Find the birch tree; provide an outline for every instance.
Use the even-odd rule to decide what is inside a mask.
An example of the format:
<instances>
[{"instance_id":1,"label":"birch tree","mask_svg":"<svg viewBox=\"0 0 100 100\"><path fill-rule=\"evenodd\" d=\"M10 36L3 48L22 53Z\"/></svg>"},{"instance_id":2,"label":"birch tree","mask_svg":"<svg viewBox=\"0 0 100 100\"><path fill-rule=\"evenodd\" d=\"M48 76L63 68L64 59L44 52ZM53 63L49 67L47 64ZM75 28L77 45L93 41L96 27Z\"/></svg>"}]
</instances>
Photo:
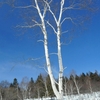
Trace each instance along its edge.
<instances>
[{"instance_id":1,"label":"birch tree","mask_svg":"<svg viewBox=\"0 0 100 100\"><path fill-rule=\"evenodd\" d=\"M46 90L45 94L45 97L48 97L49 95L47 84L47 75L43 74L42 73L43 82L41 79L41 83L42 81L45 87L45 92Z\"/></svg>"},{"instance_id":2,"label":"birch tree","mask_svg":"<svg viewBox=\"0 0 100 100\"><path fill-rule=\"evenodd\" d=\"M83 23L85 21L81 20L82 22L79 21L79 17L77 21L76 19L78 14L74 12L76 12L76 10L82 10L80 9L89 10L93 10L91 6L92 2L92 0L29 0L25 6L25 3L27 1L19 0L7 0L10 2L6 2L6 0L5 1L5 3L10 3L11 6L16 9L23 10L26 12L24 18L23 16L25 22L21 25L17 25L16 28L34 29L37 25L40 29L43 37L42 40L38 40L38 42L43 42L46 65L47 72L50 78L53 91L58 100L63 100L63 73L65 68L64 67L62 57L62 48L63 40L62 42L61 37L64 33L68 33L70 29L67 28L71 26L68 26L65 28L67 29L63 31L63 27L64 25L68 25L70 21L72 24L70 25L76 25L77 22ZM51 54L55 54L57 56L58 60L59 73L58 82L56 82L56 81L53 74L52 69L51 61L50 56ZM53 32L56 37L56 44L57 52L55 53L50 53L49 46L49 34L50 32L48 28L52 29ZM25 2L22 4L21 5L20 1L23 2L21 1ZM51 20L53 20L54 24L53 25ZM58 90L56 86L56 85L58 85ZM55 8L53 7L57 7L57 9ZM82 16L85 14L81 14ZM58 4L57 6L55 5ZM36 33L35 31L34 33ZM32 60L34 60L33 58ZM80 15L80 12L79 13Z\"/></svg>"},{"instance_id":3,"label":"birch tree","mask_svg":"<svg viewBox=\"0 0 100 100\"><path fill-rule=\"evenodd\" d=\"M90 93L93 93L91 81L91 79L88 75L86 78L86 83L88 86Z\"/></svg>"},{"instance_id":4,"label":"birch tree","mask_svg":"<svg viewBox=\"0 0 100 100\"><path fill-rule=\"evenodd\" d=\"M67 89L68 95L73 95L74 93L75 87L72 80L68 80L67 85Z\"/></svg>"},{"instance_id":5,"label":"birch tree","mask_svg":"<svg viewBox=\"0 0 100 100\"><path fill-rule=\"evenodd\" d=\"M76 76L73 72L71 76L71 77L75 85L78 95L80 94L80 90L82 87L82 83L80 83L76 78Z\"/></svg>"},{"instance_id":6,"label":"birch tree","mask_svg":"<svg viewBox=\"0 0 100 100\"><path fill-rule=\"evenodd\" d=\"M21 82L20 85L20 86L22 93L23 99L27 99L28 89L29 79L26 77L24 77Z\"/></svg>"}]
</instances>

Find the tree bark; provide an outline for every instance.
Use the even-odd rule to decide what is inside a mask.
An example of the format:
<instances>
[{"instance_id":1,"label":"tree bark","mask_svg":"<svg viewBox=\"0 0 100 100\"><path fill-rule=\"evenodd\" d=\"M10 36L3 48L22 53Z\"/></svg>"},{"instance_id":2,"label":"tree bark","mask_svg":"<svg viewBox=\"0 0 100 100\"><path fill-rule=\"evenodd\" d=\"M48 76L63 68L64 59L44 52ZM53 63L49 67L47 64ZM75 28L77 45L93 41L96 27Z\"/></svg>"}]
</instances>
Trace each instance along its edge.
<instances>
[{"instance_id":1,"label":"tree bark","mask_svg":"<svg viewBox=\"0 0 100 100\"><path fill-rule=\"evenodd\" d=\"M62 58L61 51L61 47L60 34L61 34L60 30L60 26L58 26L58 27L57 31L58 29L57 36L57 40L58 52L58 56L59 70L59 92L63 99L63 67Z\"/></svg>"}]
</instances>

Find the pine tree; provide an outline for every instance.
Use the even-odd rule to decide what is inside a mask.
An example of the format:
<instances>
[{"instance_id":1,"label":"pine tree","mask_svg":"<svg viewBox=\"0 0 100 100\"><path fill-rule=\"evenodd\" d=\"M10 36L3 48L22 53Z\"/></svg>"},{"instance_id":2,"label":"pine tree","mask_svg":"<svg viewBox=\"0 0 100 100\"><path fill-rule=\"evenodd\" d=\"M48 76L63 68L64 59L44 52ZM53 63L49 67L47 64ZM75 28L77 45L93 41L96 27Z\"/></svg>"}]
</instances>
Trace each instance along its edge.
<instances>
[{"instance_id":1,"label":"pine tree","mask_svg":"<svg viewBox=\"0 0 100 100\"><path fill-rule=\"evenodd\" d=\"M14 78L13 83L10 84L9 93L8 100L18 100L19 96L18 98L19 95L19 92L20 90L18 86L18 82L16 78Z\"/></svg>"},{"instance_id":2,"label":"pine tree","mask_svg":"<svg viewBox=\"0 0 100 100\"><path fill-rule=\"evenodd\" d=\"M39 98L43 98L41 97L45 96L45 88L43 80L42 75L40 74L37 79L35 84L36 88L37 97Z\"/></svg>"},{"instance_id":3,"label":"pine tree","mask_svg":"<svg viewBox=\"0 0 100 100\"><path fill-rule=\"evenodd\" d=\"M53 90L51 84L49 75L48 74L46 81L47 79L47 86L50 98L51 97L55 96L54 95Z\"/></svg>"},{"instance_id":4,"label":"pine tree","mask_svg":"<svg viewBox=\"0 0 100 100\"><path fill-rule=\"evenodd\" d=\"M18 82L16 78L14 78L13 83L13 85L12 83L13 87L17 88L18 84Z\"/></svg>"},{"instance_id":5,"label":"pine tree","mask_svg":"<svg viewBox=\"0 0 100 100\"><path fill-rule=\"evenodd\" d=\"M97 71L95 71L94 76L95 81L100 81L100 79L99 75Z\"/></svg>"},{"instance_id":6,"label":"pine tree","mask_svg":"<svg viewBox=\"0 0 100 100\"><path fill-rule=\"evenodd\" d=\"M83 72L80 76L80 79L83 83L85 80L86 75L84 73Z\"/></svg>"}]
</instances>

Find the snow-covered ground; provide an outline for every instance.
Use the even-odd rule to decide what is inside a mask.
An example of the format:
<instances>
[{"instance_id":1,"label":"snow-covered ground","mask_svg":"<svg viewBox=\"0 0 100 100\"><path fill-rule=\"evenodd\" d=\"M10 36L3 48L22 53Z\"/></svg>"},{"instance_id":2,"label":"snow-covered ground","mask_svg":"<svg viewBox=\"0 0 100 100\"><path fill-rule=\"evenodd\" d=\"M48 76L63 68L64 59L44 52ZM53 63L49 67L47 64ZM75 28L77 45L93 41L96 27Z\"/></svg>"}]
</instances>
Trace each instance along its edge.
<instances>
[{"instance_id":1,"label":"snow-covered ground","mask_svg":"<svg viewBox=\"0 0 100 100\"><path fill-rule=\"evenodd\" d=\"M74 95L64 96L64 99L62 100L100 100L100 92L94 92L90 94L86 94ZM54 98L50 99L52 98L43 98L41 99L42 98L38 99L24 99L27 100L57 100L55 97Z\"/></svg>"}]
</instances>

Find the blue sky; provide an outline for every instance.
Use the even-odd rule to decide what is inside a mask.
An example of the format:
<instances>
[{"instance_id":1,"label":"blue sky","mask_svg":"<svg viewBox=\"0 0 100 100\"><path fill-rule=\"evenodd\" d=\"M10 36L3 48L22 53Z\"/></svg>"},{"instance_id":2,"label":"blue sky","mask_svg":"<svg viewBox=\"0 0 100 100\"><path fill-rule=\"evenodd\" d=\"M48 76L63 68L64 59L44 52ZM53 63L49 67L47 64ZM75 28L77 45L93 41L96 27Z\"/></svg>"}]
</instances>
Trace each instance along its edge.
<instances>
[{"instance_id":1,"label":"blue sky","mask_svg":"<svg viewBox=\"0 0 100 100\"><path fill-rule=\"evenodd\" d=\"M27 34L18 36L20 33L13 27L20 23L20 21L18 17L16 17L16 14L12 14L9 7L3 6L4 7L0 8L0 81L5 80L12 82L14 78L17 78L20 82L22 78L26 76L29 78L33 77L35 80L39 73L45 73L45 72L42 68L38 68L32 61L26 62L27 59L32 57L35 58L40 57L44 55L43 47L42 43L36 43L31 36ZM100 71L100 12L98 11L92 16L90 21L87 22L86 27L87 29L81 34L77 34L79 35L74 37L70 44L63 46L62 47L62 53L64 65L64 66L68 68L65 70L64 75L69 76L71 70L75 70L77 74L81 74L83 72L85 73L90 71L94 72L96 69L99 73ZM54 75L55 74L56 76L58 68L57 67L56 60L53 59L52 62ZM43 59L42 61L38 61L38 63L43 64ZM53 47L52 47L51 51L55 50L55 46ZM31 34L31 31L28 31L28 33L30 32Z\"/></svg>"}]
</instances>

